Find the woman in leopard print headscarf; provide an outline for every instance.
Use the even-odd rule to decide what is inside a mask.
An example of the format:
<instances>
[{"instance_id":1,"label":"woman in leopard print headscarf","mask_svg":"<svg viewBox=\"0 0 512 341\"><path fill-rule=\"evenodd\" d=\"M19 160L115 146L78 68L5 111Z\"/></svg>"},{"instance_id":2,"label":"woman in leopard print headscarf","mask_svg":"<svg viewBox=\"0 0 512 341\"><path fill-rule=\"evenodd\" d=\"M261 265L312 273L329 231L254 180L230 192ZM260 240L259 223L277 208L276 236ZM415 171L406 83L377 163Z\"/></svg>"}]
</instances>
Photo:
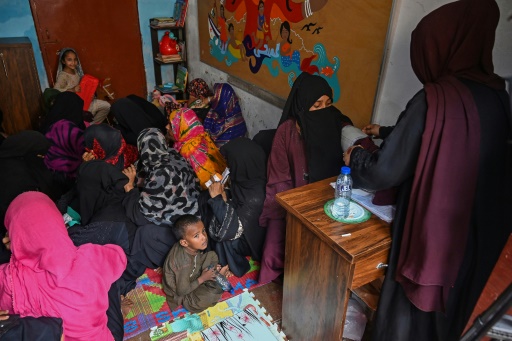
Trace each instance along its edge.
<instances>
[{"instance_id":1,"label":"woman in leopard print headscarf","mask_svg":"<svg viewBox=\"0 0 512 341\"><path fill-rule=\"evenodd\" d=\"M130 199L125 200L125 204L131 202L132 209L128 210L129 216L138 226L148 222L158 225L172 225L179 216L185 214L196 214L198 210L197 200L199 193L199 183L191 166L176 150L168 147L164 136L157 128L147 128L142 131L137 140L140 156L137 167L139 176L145 180L141 189L134 188L129 190ZM132 169L133 175L135 175L135 168Z\"/></svg>"}]
</instances>

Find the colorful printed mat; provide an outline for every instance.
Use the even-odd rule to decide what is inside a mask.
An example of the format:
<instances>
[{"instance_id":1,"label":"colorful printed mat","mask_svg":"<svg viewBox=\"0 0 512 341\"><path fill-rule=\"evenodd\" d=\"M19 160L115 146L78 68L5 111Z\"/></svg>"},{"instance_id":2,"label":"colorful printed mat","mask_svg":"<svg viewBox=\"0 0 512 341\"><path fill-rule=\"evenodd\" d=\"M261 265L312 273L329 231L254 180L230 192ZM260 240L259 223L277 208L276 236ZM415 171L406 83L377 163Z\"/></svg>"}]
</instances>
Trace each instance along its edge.
<instances>
[{"instance_id":1,"label":"colorful printed mat","mask_svg":"<svg viewBox=\"0 0 512 341\"><path fill-rule=\"evenodd\" d=\"M198 314L187 314L183 317L151 328L149 332L143 333L133 338L137 340L160 341L202 341L253 340L257 341L286 340L285 334L278 331L277 325L273 321L264 308L260 306L260 302L254 298L253 294L244 289L242 293L218 304Z\"/></svg>"},{"instance_id":2,"label":"colorful printed mat","mask_svg":"<svg viewBox=\"0 0 512 341\"><path fill-rule=\"evenodd\" d=\"M134 303L132 308L125 318L124 325L125 334L123 339L127 340L137 335L169 321L173 321L188 314L188 311L181 306L172 312L166 302L162 286L162 275L151 269L147 269L145 273L137 280L136 288L131 291L127 296ZM243 277L239 278L233 276L228 279L234 288L229 292L224 292L221 302L226 300L243 292L244 289L254 288L258 286L259 269L260 269L259 263L250 259L251 269Z\"/></svg>"}]
</instances>

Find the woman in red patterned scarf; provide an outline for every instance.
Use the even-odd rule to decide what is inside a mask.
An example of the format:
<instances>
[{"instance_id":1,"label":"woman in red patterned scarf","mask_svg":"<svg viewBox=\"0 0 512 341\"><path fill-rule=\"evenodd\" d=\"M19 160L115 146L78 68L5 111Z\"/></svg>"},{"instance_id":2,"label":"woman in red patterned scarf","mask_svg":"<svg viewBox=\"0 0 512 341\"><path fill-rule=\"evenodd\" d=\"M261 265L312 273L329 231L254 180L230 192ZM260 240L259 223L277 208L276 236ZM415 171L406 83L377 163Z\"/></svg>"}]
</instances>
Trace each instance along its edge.
<instances>
[{"instance_id":1,"label":"woman in red patterned scarf","mask_svg":"<svg viewBox=\"0 0 512 341\"><path fill-rule=\"evenodd\" d=\"M85 130L84 137L86 151L83 156L84 161L94 160L102 160L117 167L118 169L122 170L135 162L138 158L138 152L136 147L127 144L122 136L120 131L106 124L100 124L96 125L92 125Z\"/></svg>"}]
</instances>

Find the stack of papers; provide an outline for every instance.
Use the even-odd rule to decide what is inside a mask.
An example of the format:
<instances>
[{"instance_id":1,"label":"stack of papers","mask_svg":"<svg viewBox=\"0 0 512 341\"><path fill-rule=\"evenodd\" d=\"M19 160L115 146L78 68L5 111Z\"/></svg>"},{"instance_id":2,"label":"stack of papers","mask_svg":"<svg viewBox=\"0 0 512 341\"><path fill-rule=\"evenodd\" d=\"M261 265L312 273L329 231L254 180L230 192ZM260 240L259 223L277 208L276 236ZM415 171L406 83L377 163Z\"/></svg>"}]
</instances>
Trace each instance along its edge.
<instances>
[{"instance_id":1,"label":"stack of papers","mask_svg":"<svg viewBox=\"0 0 512 341\"><path fill-rule=\"evenodd\" d=\"M360 189L353 189L351 199L364 207L381 219L391 224L395 213L395 205L391 205L381 206L373 204L372 201L374 197L374 193L370 192ZM330 183L331 187L335 188L335 182Z\"/></svg>"}]
</instances>

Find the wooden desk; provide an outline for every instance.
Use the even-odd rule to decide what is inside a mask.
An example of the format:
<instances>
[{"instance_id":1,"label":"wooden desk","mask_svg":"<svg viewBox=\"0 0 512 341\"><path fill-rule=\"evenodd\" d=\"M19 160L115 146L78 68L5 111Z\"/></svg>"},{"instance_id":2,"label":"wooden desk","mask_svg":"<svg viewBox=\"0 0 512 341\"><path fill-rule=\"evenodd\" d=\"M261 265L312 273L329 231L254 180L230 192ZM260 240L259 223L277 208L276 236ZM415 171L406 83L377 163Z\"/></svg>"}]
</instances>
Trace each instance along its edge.
<instances>
[{"instance_id":1,"label":"wooden desk","mask_svg":"<svg viewBox=\"0 0 512 341\"><path fill-rule=\"evenodd\" d=\"M386 263L391 242L389 224L373 215L368 221L358 224L344 224L330 219L324 212L324 204L334 197L334 191L328 183L336 180L332 178L280 193L276 196L277 200L287 211L285 262L283 296L282 325L284 333L292 340L342 340L345 315L350 291L374 280L384 275L386 269L377 269L378 263ZM347 237L340 236L347 233L352 233Z\"/></svg>"}]
</instances>

